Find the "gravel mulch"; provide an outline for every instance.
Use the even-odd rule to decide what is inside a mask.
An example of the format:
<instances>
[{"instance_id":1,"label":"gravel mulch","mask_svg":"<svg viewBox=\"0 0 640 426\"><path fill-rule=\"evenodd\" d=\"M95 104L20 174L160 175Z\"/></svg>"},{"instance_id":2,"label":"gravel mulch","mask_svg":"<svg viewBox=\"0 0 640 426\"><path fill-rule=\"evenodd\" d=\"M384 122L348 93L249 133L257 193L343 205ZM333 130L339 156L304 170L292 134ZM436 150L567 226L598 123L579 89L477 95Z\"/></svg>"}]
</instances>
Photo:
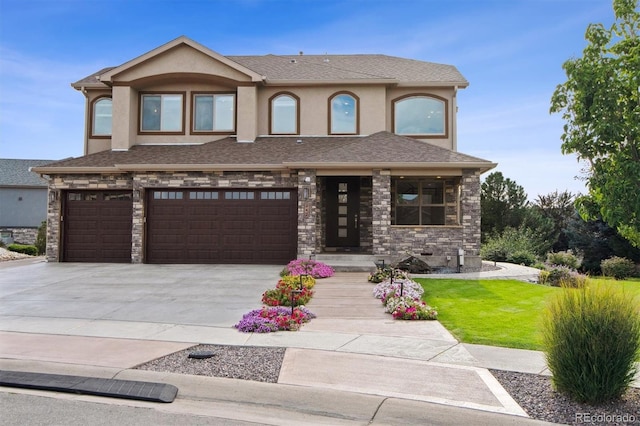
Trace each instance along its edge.
<instances>
[{"instance_id":1,"label":"gravel mulch","mask_svg":"<svg viewBox=\"0 0 640 426\"><path fill-rule=\"evenodd\" d=\"M557 423L573 425L589 424L596 425L623 425L640 424L640 389L631 387L621 400L598 406L577 403L552 389L550 377L539 375L493 370L489 370L517 403L534 419ZM223 377L273 383L277 383L280 370L286 349L277 347L260 347L213 345L198 345L137 366L136 369L215 377ZM215 355L208 359L189 359L189 353L211 351Z\"/></svg>"},{"instance_id":2,"label":"gravel mulch","mask_svg":"<svg viewBox=\"0 0 640 426\"><path fill-rule=\"evenodd\" d=\"M623 425L640 424L640 388L630 388L620 400L596 406L576 402L553 390L550 377L539 375L493 370L489 370L512 397L532 418L550 422L572 425L590 424L601 425Z\"/></svg>"},{"instance_id":3,"label":"gravel mulch","mask_svg":"<svg viewBox=\"0 0 640 426\"><path fill-rule=\"evenodd\" d=\"M285 348L273 347L260 347L213 345L199 345L177 352L137 366L136 369L215 377L220 377L249 380L272 383L277 382L285 352ZM213 357L205 359L189 358L189 354L195 352L213 352Z\"/></svg>"}]
</instances>

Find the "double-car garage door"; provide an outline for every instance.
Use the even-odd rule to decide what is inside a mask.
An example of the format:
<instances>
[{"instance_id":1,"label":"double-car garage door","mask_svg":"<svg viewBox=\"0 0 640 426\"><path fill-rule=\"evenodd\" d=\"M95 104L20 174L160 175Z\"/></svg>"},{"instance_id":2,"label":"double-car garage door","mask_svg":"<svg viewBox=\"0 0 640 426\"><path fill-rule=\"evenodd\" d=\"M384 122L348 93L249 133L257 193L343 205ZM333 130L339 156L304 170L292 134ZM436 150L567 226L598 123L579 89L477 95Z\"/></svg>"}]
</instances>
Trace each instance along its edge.
<instances>
[{"instance_id":1,"label":"double-car garage door","mask_svg":"<svg viewBox=\"0 0 640 426\"><path fill-rule=\"evenodd\" d=\"M257 189L253 190L239 189L161 189L147 190L145 221L145 263L212 263L281 264L295 258L297 245L297 192L293 190ZM74 223L119 223L117 232L107 225L108 230L94 228L96 247L88 247L90 238L85 238L92 226L83 225L83 247L79 246L73 231L77 226L65 226L65 242L64 261L131 262L131 231L132 201L124 202L129 209L116 210L106 207L106 202L111 201L112 195L106 200L97 193L93 208L87 207L80 210L67 208L66 220L70 225ZM129 239L121 244L119 256L105 257L105 249L97 247L106 238L97 236L105 234L127 234ZM102 203L97 202L102 197Z\"/></svg>"}]
</instances>

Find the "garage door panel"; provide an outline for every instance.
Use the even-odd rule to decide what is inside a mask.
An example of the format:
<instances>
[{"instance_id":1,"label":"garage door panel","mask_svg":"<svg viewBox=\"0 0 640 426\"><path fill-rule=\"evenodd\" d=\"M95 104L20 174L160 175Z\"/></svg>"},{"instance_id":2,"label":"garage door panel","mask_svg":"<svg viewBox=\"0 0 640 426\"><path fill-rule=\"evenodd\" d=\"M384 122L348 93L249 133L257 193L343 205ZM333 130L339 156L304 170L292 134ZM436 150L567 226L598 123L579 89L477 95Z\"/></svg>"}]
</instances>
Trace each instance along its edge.
<instances>
[{"instance_id":1,"label":"garage door panel","mask_svg":"<svg viewBox=\"0 0 640 426\"><path fill-rule=\"evenodd\" d=\"M132 191L88 191L68 191L64 193L63 241L62 260L74 262L131 262Z\"/></svg>"},{"instance_id":2,"label":"garage door panel","mask_svg":"<svg viewBox=\"0 0 640 426\"><path fill-rule=\"evenodd\" d=\"M288 190L271 191L272 200L262 196L263 190L208 190L185 190L181 199L170 200L155 198L150 190L148 199L146 261L150 263L265 263L272 264L285 263L295 257L297 240L297 209L296 200L297 192ZM176 208L176 204L182 204L182 208ZM173 253L171 260L167 253ZM282 199L272 199L277 195Z\"/></svg>"}]
</instances>

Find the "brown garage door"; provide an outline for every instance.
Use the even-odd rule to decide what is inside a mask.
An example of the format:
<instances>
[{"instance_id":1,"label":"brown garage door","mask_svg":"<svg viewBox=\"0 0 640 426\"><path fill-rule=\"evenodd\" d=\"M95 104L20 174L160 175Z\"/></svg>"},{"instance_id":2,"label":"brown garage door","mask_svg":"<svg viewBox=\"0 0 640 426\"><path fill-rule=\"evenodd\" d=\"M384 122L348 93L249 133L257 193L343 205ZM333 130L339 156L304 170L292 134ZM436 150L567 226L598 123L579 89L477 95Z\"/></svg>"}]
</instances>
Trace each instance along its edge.
<instances>
[{"instance_id":1,"label":"brown garage door","mask_svg":"<svg viewBox=\"0 0 640 426\"><path fill-rule=\"evenodd\" d=\"M147 213L146 263L221 263L244 264L284 264L296 257L297 241L297 206L295 190L257 190L232 189L228 190L148 190Z\"/></svg>"},{"instance_id":2,"label":"brown garage door","mask_svg":"<svg viewBox=\"0 0 640 426\"><path fill-rule=\"evenodd\" d=\"M74 262L131 262L132 192L114 191L70 191L65 194L64 202L63 229L63 261Z\"/></svg>"}]
</instances>

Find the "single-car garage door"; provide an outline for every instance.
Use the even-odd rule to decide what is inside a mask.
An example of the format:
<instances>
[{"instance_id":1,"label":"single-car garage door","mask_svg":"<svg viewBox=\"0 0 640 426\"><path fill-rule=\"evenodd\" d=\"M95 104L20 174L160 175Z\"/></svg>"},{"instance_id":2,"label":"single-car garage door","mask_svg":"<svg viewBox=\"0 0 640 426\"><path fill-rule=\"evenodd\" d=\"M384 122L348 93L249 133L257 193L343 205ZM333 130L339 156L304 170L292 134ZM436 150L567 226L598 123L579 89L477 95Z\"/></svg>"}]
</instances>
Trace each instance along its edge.
<instances>
[{"instance_id":1,"label":"single-car garage door","mask_svg":"<svg viewBox=\"0 0 640 426\"><path fill-rule=\"evenodd\" d=\"M146 239L146 263L217 263L246 264L284 264L296 257L297 241L297 194L296 190L268 189L257 190L235 189L202 189L170 190L147 190Z\"/></svg>"},{"instance_id":2,"label":"single-car garage door","mask_svg":"<svg viewBox=\"0 0 640 426\"><path fill-rule=\"evenodd\" d=\"M62 217L63 227L63 241L62 260L70 262L102 262L113 263L122 262L131 263L132 225L132 191L67 191L64 198L64 213Z\"/></svg>"}]
</instances>

